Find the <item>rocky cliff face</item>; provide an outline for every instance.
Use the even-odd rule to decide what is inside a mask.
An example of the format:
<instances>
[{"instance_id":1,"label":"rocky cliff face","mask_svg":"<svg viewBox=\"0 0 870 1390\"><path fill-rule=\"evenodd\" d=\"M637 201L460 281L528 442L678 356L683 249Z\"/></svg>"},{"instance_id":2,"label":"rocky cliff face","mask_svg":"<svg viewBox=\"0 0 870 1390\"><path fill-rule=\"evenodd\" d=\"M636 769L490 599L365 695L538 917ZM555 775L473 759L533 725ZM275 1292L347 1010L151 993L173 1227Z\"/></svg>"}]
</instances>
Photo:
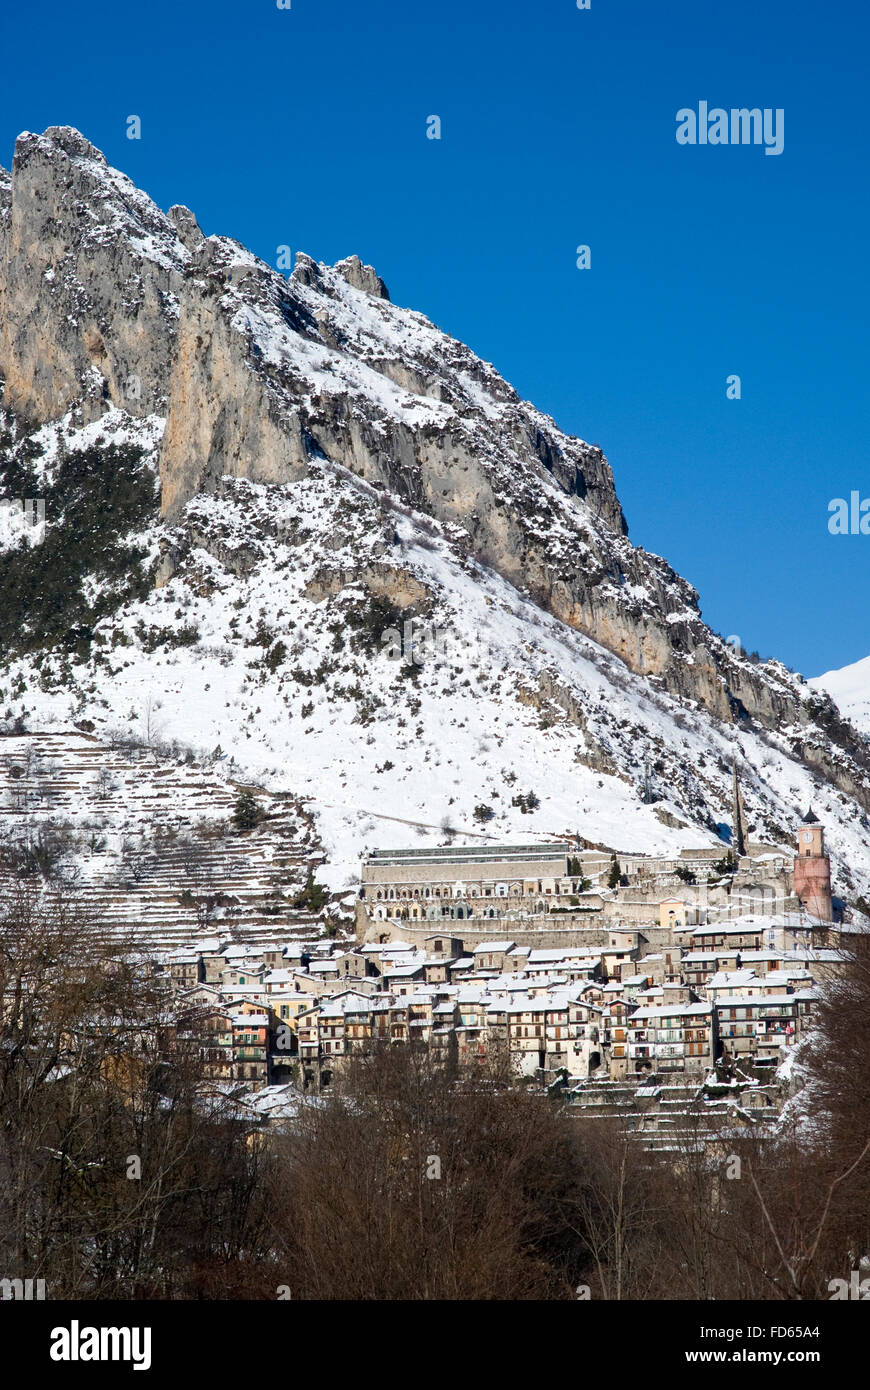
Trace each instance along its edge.
<instances>
[{"instance_id":1,"label":"rocky cliff face","mask_svg":"<svg viewBox=\"0 0 870 1390\"><path fill-rule=\"evenodd\" d=\"M631 545L609 466L600 449L568 436L517 395L492 367L418 314L392 305L382 279L354 256L330 268L300 254L289 281L229 238L203 236L191 211L176 206L164 214L75 130L56 127L17 142L11 177L0 172L0 361L6 409L39 425L73 411L83 425L115 407L134 417L166 417L159 459L163 514L168 524L180 522L193 498L218 491L225 477L275 485L298 483L325 459L438 522L456 552L493 571L557 620L592 638L661 690L729 724L766 729L786 738L792 754L866 807L870 806L870 756L822 692L812 692L777 663L751 664L702 623L696 593L665 561ZM169 548L158 573L166 583L175 563Z\"/></svg>"}]
</instances>

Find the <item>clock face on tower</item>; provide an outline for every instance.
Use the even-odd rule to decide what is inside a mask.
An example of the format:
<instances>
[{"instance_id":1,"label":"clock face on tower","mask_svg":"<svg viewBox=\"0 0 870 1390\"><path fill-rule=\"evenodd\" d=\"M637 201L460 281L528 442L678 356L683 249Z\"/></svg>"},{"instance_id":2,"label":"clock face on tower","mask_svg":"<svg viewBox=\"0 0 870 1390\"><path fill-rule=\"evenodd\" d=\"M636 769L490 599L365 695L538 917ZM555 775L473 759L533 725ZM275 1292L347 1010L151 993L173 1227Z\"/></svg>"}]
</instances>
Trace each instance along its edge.
<instances>
[{"instance_id":1,"label":"clock face on tower","mask_svg":"<svg viewBox=\"0 0 870 1390\"><path fill-rule=\"evenodd\" d=\"M812 832L808 831L804 831L802 836L804 843L812 843Z\"/></svg>"}]
</instances>

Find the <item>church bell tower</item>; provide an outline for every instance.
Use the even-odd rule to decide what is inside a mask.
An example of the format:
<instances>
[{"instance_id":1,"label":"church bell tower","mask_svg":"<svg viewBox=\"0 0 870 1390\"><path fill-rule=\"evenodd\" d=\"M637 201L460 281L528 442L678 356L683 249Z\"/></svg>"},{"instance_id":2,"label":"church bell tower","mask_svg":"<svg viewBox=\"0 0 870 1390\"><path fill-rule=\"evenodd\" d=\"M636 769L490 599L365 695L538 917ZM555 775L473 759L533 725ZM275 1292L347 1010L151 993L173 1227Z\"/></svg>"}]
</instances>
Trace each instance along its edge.
<instances>
[{"instance_id":1,"label":"church bell tower","mask_svg":"<svg viewBox=\"0 0 870 1390\"><path fill-rule=\"evenodd\" d=\"M831 923L833 914L831 886L830 860L825 848L824 830L811 807L797 829L797 853L794 860L794 892L809 915L825 923Z\"/></svg>"}]
</instances>

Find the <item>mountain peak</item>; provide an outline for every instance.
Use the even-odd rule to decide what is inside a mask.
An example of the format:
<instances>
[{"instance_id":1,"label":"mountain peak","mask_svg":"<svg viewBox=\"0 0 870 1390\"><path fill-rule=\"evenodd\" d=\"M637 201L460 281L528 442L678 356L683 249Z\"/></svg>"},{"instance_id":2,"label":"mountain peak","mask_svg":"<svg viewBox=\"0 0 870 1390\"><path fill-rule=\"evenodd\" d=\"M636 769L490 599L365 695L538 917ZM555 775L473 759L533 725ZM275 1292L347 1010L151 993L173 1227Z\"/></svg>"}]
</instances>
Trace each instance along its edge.
<instances>
[{"instance_id":1,"label":"mountain peak","mask_svg":"<svg viewBox=\"0 0 870 1390\"><path fill-rule=\"evenodd\" d=\"M75 128L70 126L53 126L48 128L41 134L27 131L21 132L16 141L14 161L25 159L35 146L56 148L70 157L89 160L107 167L107 162L103 153Z\"/></svg>"},{"instance_id":2,"label":"mountain peak","mask_svg":"<svg viewBox=\"0 0 870 1390\"><path fill-rule=\"evenodd\" d=\"M362 263L359 257L355 254L336 263L334 269L353 287L377 298L389 301L390 295L384 282L373 267Z\"/></svg>"},{"instance_id":3,"label":"mountain peak","mask_svg":"<svg viewBox=\"0 0 870 1390\"><path fill-rule=\"evenodd\" d=\"M199 250L205 238L203 233L193 212L184 205L174 205L167 211L167 218L177 232L179 238L190 251Z\"/></svg>"},{"instance_id":4,"label":"mountain peak","mask_svg":"<svg viewBox=\"0 0 870 1390\"><path fill-rule=\"evenodd\" d=\"M664 560L630 544L609 461L598 447L566 434L511 387L494 367L418 313L393 304L378 273L353 254L331 268L300 252L289 279L227 236L203 236L192 211L178 204L166 213L70 127L52 127L41 136L25 134L18 140L10 185L0 183L0 363L5 408L42 426L71 415L77 429L97 423L112 412L164 423L158 455L164 522L184 527L206 498L220 496L232 482L283 488L310 486L325 466L385 499L447 538L452 551L481 575L494 574L542 616L590 639L656 688L736 732L762 728L842 790L870 807L870 756L825 697L773 662L761 667L736 652L702 622L696 592ZM400 583L398 592L423 602L417 580ZM312 575L314 592L329 591L336 578ZM161 577L170 576L172 547L167 548ZM544 700L538 684L529 698Z\"/></svg>"}]
</instances>

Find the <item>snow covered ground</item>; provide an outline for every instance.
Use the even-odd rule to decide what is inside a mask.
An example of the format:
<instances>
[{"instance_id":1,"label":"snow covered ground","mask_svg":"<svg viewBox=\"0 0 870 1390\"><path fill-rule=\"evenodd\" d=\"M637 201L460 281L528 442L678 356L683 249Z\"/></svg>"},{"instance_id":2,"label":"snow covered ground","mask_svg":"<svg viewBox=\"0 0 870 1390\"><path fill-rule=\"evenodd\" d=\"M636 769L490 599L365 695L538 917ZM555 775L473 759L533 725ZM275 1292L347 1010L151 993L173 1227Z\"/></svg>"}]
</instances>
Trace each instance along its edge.
<instances>
[{"instance_id":1,"label":"snow covered ground","mask_svg":"<svg viewBox=\"0 0 870 1390\"><path fill-rule=\"evenodd\" d=\"M870 656L839 669L827 672L808 681L810 687L822 690L829 694L843 715L847 718L865 735L870 735Z\"/></svg>"},{"instance_id":2,"label":"snow covered ground","mask_svg":"<svg viewBox=\"0 0 870 1390\"><path fill-rule=\"evenodd\" d=\"M154 946L187 945L202 933L205 922L236 939L286 942L297 936L319 936L325 923L314 912L294 905L310 871L316 873L321 858L311 836L308 816L287 798L271 799L261 793L257 802L267 816L255 831L239 832L231 817L239 793L227 758L211 757L201 762L144 747L120 746L77 731L0 736L0 838L5 848L46 842L46 827L53 827L56 880L73 884L77 900L106 938L129 939ZM0 899L11 886L11 868L0 859Z\"/></svg>"},{"instance_id":3,"label":"snow covered ground","mask_svg":"<svg viewBox=\"0 0 870 1390\"><path fill-rule=\"evenodd\" d=\"M0 676L0 711L37 729L61 729L89 719L98 738L123 728L209 756L217 747L234 759L237 775L301 797L314 817L329 862L317 876L337 890L357 883L359 858L366 849L485 836L497 840L578 834L596 845L653 853L715 843L730 820L731 762L739 765L749 817L760 837L787 844L796 819L811 802L826 824L841 885L870 886L870 854L865 819L856 805L788 755L788 730L769 736L718 723L702 710L656 690L611 653L537 607L501 577L466 556L444 527L326 459L313 462L305 479L279 486L225 478L216 494L197 496L172 529L155 519L144 539L150 556L172 553L174 572L164 585L99 622L88 660L61 654L16 660ZM378 603L417 597L414 625L371 629ZM153 418L136 427L152 456L160 434ZM77 433L67 421L67 449L91 442L92 427ZM531 792L540 802L530 814L513 801Z\"/></svg>"},{"instance_id":4,"label":"snow covered ground","mask_svg":"<svg viewBox=\"0 0 870 1390\"><path fill-rule=\"evenodd\" d=\"M81 724L101 739L133 731L148 746L176 741L202 762L220 748L242 776L304 798L330 860L324 874L334 888L352 887L365 848L483 835L495 839L577 834L593 845L652 852L729 842L732 763L737 764L754 837L785 846L810 802L826 823L840 890L870 891L870 820L841 786L870 790L870 777L818 694L774 661L757 667L703 625L695 592L664 560L630 545L608 463L598 448L563 433L472 352L417 313L389 303L374 272L353 258L328 268L299 253L290 281L229 238L203 237L183 208L165 214L73 130L21 137L16 177L33 177L32 206L57 195L56 265L39 265L15 314L28 322L37 299L48 328L41 359L58 371L52 398L73 413L38 430L36 485L50 487L63 449L139 442L153 471L154 515L132 539L143 548L156 585L140 600L111 569L76 578L84 596L107 599L91 622L54 633L55 648L8 660L0 672L0 726L62 731ZM78 307L100 306L106 361L98 368ZM170 417L127 415L129 356L136 359L142 406ZM143 296L135 343L127 338L131 287ZM157 516L159 449L172 525ZM205 351L178 349L187 332ZM468 556L490 557L499 574ZM30 627L29 645L49 642Z\"/></svg>"}]
</instances>

